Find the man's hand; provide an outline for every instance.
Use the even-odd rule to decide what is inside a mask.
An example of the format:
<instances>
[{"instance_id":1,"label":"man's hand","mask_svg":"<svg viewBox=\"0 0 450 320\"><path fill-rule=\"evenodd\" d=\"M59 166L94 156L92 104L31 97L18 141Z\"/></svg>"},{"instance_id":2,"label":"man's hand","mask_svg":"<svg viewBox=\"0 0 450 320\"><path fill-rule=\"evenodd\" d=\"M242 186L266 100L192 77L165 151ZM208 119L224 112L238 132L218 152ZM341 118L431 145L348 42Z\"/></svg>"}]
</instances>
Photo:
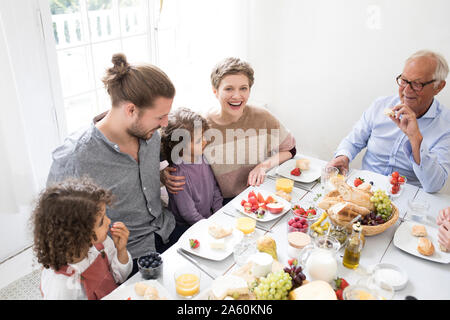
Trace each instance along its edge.
<instances>
[{"instance_id":1,"label":"man's hand","mask_svg":"<svg viewBox=\"0 0 450 320\"><path fill-rule=\"evenodd\" d=\"M412 150L413 157L416 162L419 166L421 161L420 156L420 146L422 142L423 138L418 126L417 117L416 113L410 108L403 104L399 104L391 109L396 112L396 116L389 116L394 123L403 131L408 138L410 142Z\"/></svg>"},{"instance_id":2,"label":"man's hand","mask_svg":"<svg viewBox=\"0 0 450 320\"><path fill-rule=\"evenodd\" d=\"M410 108L407 105L401 104L392 108L392 110L396 112L396 116L389 116L397 125L410 139L419 135L420 135L420 131L418 126L417 117L416 113Z\"/></svg>"},{"instance_id":3,"label":"man's hand","mask_svg":"<svg viewBox=\"0 0 450 320\"><path fill-rule=\"evenodd\" d=\"M338 168L340 173L345 176L348 173L349 169L349 162L350 162L348 157L344 155L340 155L330 161L326 166L327 167L334 167Z\"/></svg>"},{"instance_id":4,"label":"man's hand","mask_svg":"<svg viewBox=\"0 0 450 320\"><path fill-rule=\"evenodd\" d=\"M172 167L166 167L164 170L160 171L160 177L161 183L165 185L167 189L168 192L172 194L177 194L178 191L182 191L183 189L184 182L185 178L184 176L176 176L169 174L172 172L176 171L176 169Z\"/></svg>"}]
</instances>

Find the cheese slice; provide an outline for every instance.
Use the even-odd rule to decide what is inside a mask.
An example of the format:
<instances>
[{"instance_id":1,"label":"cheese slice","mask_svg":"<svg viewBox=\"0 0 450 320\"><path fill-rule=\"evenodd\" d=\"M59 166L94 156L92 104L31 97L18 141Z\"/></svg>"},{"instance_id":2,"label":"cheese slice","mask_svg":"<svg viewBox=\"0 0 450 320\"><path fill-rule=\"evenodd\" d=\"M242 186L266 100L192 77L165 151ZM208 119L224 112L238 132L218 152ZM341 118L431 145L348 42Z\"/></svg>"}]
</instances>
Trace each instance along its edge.
<instances>
[{"instance_id":1,"label":"cheese slice","mask_svg":"<svg viewBox=\"0 0 450 320\"><path fill-rule=\"evenodd\" d=\"M209 243L211 248L214 249L222 250L225 249L226 245L225 240L222 238L219 239L211 238Z\"/></svg>"},{"instance_id":2,"label":"cheese slice","mask_svg":"<svg viewBox=\"0 0 450 320\"><path fill-rule=\"evenodd\" d=\"M274 260L272 256L269 254L262 252L258 252L251 256L249 260L253 262L252 270L252 274L257 278L264 277L269 273L272 271L272 264Z\"/></svg>"},{"instance_id":3,"label":"cheese slice","mask_svg":"<svg viewBox=\"0 0 450 320\"><path fill-rule=\"evenodd\" d=\"M316 280L311 282L310 282L299 287L291 291L289 295L290 300L338 300L335 292L329 283L321 280Z\"/></svg>"},{"instance_id":4,"label":"cheese slice","mask_svg":"<svg viewBox=\"0 0 450 320\"><path fill-rule=\"evenodd\" d=\"M248 294L249 292L248 286L246 281L242 278L237 276L231 275L222 275L215 279L212 284L210 293L212 298L217 300L221 300L225 299L225 297L234 295L236 293L240 295Z\"/></svg>"}]
</instances>

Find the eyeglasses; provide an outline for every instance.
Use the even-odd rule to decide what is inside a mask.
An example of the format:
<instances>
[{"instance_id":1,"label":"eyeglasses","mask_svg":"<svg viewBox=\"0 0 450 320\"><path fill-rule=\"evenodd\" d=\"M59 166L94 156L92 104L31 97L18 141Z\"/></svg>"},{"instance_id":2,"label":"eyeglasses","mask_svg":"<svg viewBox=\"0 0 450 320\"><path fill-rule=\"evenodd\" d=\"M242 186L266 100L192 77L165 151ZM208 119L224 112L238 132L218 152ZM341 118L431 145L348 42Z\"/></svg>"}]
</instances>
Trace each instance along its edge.
<instances>
[{"instance_id":1,"label":"eyeglasses","mask_svg":"<svg viewBox=\"0 0 450 320\"><path fill-rule=\"evenodd\" d=\"M412 89L417 92L421 91L425 86L432 83L436 81L435 79L424 83L418 82L412 82L401 78L401 73L396 79L397 84L402 88L406 87L409 84Z\"/></svg>"}]
</instances>

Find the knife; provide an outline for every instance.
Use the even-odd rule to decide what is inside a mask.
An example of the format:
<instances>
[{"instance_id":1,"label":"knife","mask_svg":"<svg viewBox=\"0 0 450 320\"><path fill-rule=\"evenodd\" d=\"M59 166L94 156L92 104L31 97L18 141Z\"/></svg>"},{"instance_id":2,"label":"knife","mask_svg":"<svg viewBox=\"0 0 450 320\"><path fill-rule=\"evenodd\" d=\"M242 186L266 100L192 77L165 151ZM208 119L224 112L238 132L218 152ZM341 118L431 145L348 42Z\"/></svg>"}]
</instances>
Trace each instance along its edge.
<instances>
[{"instance_id":1,"label":"knife","mask_svg":"<svg viewBox=\"0 0 450 320\"><path fill-rule=\"evenodd\" d=\"M273 231L264 227L263 227L259 225L257 223L255 227L259 229L267 232L271 232L272 233ZM236 217L236 216L228 212L224 211L221 211L225 214L232 217Z\"/></svg>"},{"instance_id":2,"label":"knife","mask_svg":"<svg viewBox=\"0 0 450 320\"><path fill-rule=\"evenodd\" d=\"M207 267L202 266L187 253L184 249L180 247L180 248L177 249L178 254L179 254L182 256L197 267L198 268L208 275L208 276L214 280L217 276L214 275L211 271L207 271L206 268Z\"/></svg>"}]
</instances>

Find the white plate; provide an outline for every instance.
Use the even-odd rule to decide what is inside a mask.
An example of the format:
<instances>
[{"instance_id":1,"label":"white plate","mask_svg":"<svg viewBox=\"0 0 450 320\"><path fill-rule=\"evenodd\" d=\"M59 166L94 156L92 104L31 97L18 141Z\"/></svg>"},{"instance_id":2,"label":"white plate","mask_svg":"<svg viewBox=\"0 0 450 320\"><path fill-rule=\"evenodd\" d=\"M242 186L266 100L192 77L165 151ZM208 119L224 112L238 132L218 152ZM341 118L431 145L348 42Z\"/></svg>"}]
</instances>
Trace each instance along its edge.
<instances>
[{"instance_id":1,"label":"white plate","mask_svg":"<svg viewBox=\"0 0 450 320\"><path fill-rule=\"evenodd\" d=\"M321 171L324 163L319 162L314 160L316 159L306 158L310 160L310 166L309 170L302 171L300 176L291 175L291 171L296 168L296 159L292 159L288 160L283 163L276 169L276 173L281 176L291 179L295 181L306 183L310 183L320 178L321 176Z\"/></svg>"},{"instance_id":2,"label":"white plate","mask_svg":"<svg viewBox=\"0 0 450 320\"><path fill-rule=\"evenodd\" d=\"M450 263L450 253L446 253L441 251L439 247L438 239L437 235L438 231L437 227L433 227L427 224L425 225L428 234L427 238L431 240L435 248L435 252L430 256L425 256L421 254L417 251L417 246L419 237L416 237L411 234L412 226L421 224L417 222L404 221L397 229L393 241L395 246L404 251L421 258L441 263Z\"/></svg>"},{"instance_id":3,"label":"white plate","mask_svg":"<svg viewBox=\"0 0 450 320\"><path fill-rule=\"evenodd\" d=\"M291 209L291 203L284 199L278 196L273 193L267 191L256 187L252 188L247 189L239 195L234 198L231 202L235 209L243 214L252 218L258 221L265 222L271 221L278 218L282 216ZM245 212L243 207L241 204L242 199L248 201L248 195L250 191L254 191L257 195L259 191L262 196L266 199L269 195L273 197L277 202L283 204L284 208L282 212L278 214L273 214L266 210L264 215L262 218L258 218L255 213L249 213Z\"/></svg>"},{"instance_id":4,"label":"white plate","mask_svg":"<svg viewBox=\"0 0 450 320\"><path fill-rule=\"evenodd\" d=\"M185 232L183 234L178 241L180 246L187 251L195 255L208 259L216 261L220 261L226 259L233 251L233 247L243 238L243 233L233 227L233 233L223 239L225 240L225 249L212 249L210 246L210 241L214 239L208 232L208 226L213 223L207 219L203 219L193 225ZM200 243L199 248L191 249L189 239L197 239Z\"/></svg>"},{"instance_id":5,"label":"white plate","mask_svg":"<svg viewBox=\"0 0 450 320\"><path fill-rule=\"evenodd\" d=\"M103 298L102 300L130 300L144 300L143 296L139 296L135 291L134 287L136 283L126 285L122 285ZM144 280L139 282L141 282L147 285L152 286L158 290L159 297L164 298L168 300L173 300L173 298L163 286L156 280Z\"/></svg>"}]
</instances>

